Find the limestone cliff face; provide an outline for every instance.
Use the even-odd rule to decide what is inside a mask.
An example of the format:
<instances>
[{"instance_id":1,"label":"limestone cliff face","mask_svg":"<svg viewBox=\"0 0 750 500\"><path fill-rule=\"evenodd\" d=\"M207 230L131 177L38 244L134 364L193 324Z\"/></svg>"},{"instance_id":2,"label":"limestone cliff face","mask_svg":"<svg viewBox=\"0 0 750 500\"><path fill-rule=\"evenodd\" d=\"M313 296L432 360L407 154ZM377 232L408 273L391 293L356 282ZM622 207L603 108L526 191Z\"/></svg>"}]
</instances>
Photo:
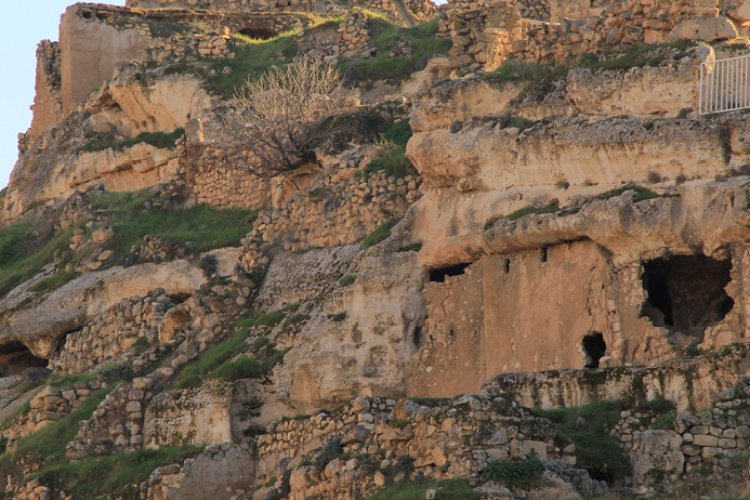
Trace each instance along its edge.
<instances>
[{"instance_id":1,"label":"limestone cliff face","mask_svg":"<svg viewBox=\"0 0 750 500\"><path fill-rule=\"evenodd\" d=\"M362 498L379 491L387 499L413 490L421 498L608 498L746 495L746 456L750 449L750 211L750 131L745 110L699 115L698 100L722 59L749 51L747 1L452 1L441 7L418 0L372 0L347 3L223 0L132 0L124 7L80 3L65 10L59 40L39 46L34 121L20 142L20 156L7 190L0 194L0 414L4 492L15 498ZM339 69L337 91L305 100L336 101L338 108L304 126L302 116L275 136L228 116L245 84L308 60ZM257 168L264 148L288 147L306 128L327 133L309 143L290 169ZM727 102L742 94L743 65L723 86ZM298 94L289 94L278 104L291 113Z\"/></svg>"}]
</instances>

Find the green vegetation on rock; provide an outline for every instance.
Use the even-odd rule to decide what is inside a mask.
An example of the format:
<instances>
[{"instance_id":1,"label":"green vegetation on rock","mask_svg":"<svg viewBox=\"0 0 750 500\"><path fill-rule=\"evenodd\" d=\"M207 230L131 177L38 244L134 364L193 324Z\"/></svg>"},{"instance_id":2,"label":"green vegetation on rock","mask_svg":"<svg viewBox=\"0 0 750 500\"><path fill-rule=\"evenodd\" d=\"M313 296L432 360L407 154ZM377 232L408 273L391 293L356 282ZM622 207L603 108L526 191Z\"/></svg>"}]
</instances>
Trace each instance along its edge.
<instances>
[{"instance_id":1,"label":"green vegetation on rock","mask_svg":"<svg viewBox=\"0 0 750 500\"><path fill-rule=\"evenodd\" d=\"M77 434L79 429L78 422L89 419L98 405L110 390L102 389L91 393L89 397L80 407L70 414L38 431L19 439L16 444L14 450L7 452L0 459L3 470L14 470L23 463L44 463L46 469L67 463L66 454L67 443L73 440Z\"/></svg>"},{"instance_id":2,"label":"green vegetation on rock","mask_svg":"<svg viewBox=\"0 0 750 500\"><path fill-rule=\"evenodd\" d=\"M220 209L204 206L196 206L189 208L152 208L150 202L153 196L149 190L130 193L102 193L92 197L92 205L95 210L103 212L103 226L111 227L114 231L114 235L108 243L108 247L116 252L119 257L123 258L130 253L132 247L142 241L144 236L149 235L165 238L195 252L230 246L238 246L241 240L248 232L257 215L257 211L234 209Z\"/></svg>"},{"instance_id":3,"label":"green vegetation on rock","mask_svg":"<svg viewBox=\"0 0 750 500\"><path fill-rule=\"evenodd\" d=\"M361 246L365 249L377 244L383 241L389 237L391 233L391 229L395 226L396 222L392 221L393 222L388 222L382 225L377 228L361 242Z\"/></svg>"},{"instance_id":4,"label":"green vegetation on rock","mask_svg":"<svg viewBox=\"0 0 750 500\"><path fill-rule=\"evenodd\" d=\"M4 294L15 286L36 274L46 265L52 262L56 253L63 253L67 248L72 232L68 230L53 236L49 231L41 231L35 228L38 224L30 223L19 223L0 228L0 294Z\"/></svg>"},{"instance_id":5,"label":"green vegetation on rock","mask_svg":"<svg viewBox=\"0 0 750 500\"><path fill-rule=\"evenodd\" d=\"M505 460L496 460L488 463L482 472L482 479L486 481L493 481L501 483L511 488L521 488L528 489L538 486L541 480L544 469L544 465L537 457L533 456L525 459Z\"/></svg>"},{"instance_id":6,"label":"green vegetation on rock","mask_svg":"<svg viewBox=\"0 0 750 500\"><path fill-rule=\"evenodd\" d=\"M199 453L203 448L195 446L186 446L138 451L88 459L80 462L62 464L46 468L30 477L38 479L43 483L65 491L74 498L98 499L111 498L139 498L139 484L148 478L151 472L162 465L181 461Z\"/></svg>"},{"instance_id":7,"label":"green vegetation on rock","mask_svg":"<svg viewBox=\"0 0 750 500\"><path fill-rule=\"evenodd\" d=\"M380 80L401 81L406 79L414 72L424 67L428 58L443 53L447 53L451 46L451 40L443 38L437 38L438 24L437 20L432 20L411 28L402 28L375 14L367 12L372 35L371 39L377 51L377 56L365 59L354 59L340 62L343 72L356 81L373 81ZM398 41L406 41L411 49L411 55L391 57L389 54Z\"/></svg>"},{"instance_id":8,"label":"green vegetation on rock","mask_svg":"<svg viewBox=\"0 0 750 500\"><path fill-rule=\"evenodd\" d=\"M551 409L532 409L532 414L551 420L556 428L558 436L574 443L576 448L577 466L590 471L594 471L613 480L622 479L630 474L630 462L620 447L616 439L608 433L618 423L623 406L621 402L611 401L601 401L578 407Z\"/></svg>"},{"instance_id":9,"label":"green vegetation on rock","mask_svg":"<svg viewBox=\"0 0 750 500\"><path fill-rule=\"evenodd\" d=\"M185 131L183 128L178 128L171 133L161 132L144 132L135 137L124 140L118 140L111 134L99 134L80 149L85 152L94 152L108 149L121 150L132 147L138 144L145 143L158 148L167 149L172 149L176 146L176 141L184 135Z\"/></svg>"},{"instance_id":10,"label":"green vegetation on rock","mask_svg":"<svg viewBox=\"0 0 750 500\"><path fill-rule=\"evenodd\" d=\"M256 326L258 318L249 319L245 318L237 321L238 331L227 339L210 347L196 360L184 366L176 378L176 384L180 387L199 387L206 379L213 379L236 380L244 378L259 378L270 372L283 358L284 352L275 350L269 340L263 336L251 345L247 345L251 326ZM243 354L251 351L253 356Z\"/></svg>"}]
</instances>

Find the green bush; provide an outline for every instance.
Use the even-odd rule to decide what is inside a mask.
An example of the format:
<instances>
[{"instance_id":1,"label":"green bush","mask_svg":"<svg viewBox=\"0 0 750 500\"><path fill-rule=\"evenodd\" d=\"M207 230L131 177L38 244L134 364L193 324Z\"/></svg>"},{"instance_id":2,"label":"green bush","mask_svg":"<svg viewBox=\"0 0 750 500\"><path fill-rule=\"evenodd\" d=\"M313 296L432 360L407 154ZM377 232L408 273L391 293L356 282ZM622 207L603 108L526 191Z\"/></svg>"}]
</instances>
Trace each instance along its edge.
<instances>
[{"instance_id":1,"label":"green bush","mask_svg":"<svg viewBox=\"0 0 750 500\"><path fill-rule=\"evenodd\" d=\"M391 229L395 226L396 222L392 221L384 224L375 229L372 233L362 240L361 244L362 248L366 249L383 241L389 237L391 233Z\"/></svg>"},{"instance_id":2,"label":"green bush","mask_svg":"<svg viewBox=\"0 0 750 500\"><path fill-rule=\"evenodd\" d=\"M399 146L406 146L413 133L408 120L402 120L394 122L384 133L383 137L385 140Z\"/></svg>"},{"instance_id":3,"label":"green bush","mask_svg":"<svg viewBox=\"0 0 750 500\"><path fill-rule=\"evenodd\" d=\"M539 485L544 469L543 463L536 457L529 457L523 460L518 459L514 460L496 460L489 463L482 471L482 479L486 481L493 481L502 483L511 488L521 488L528 489Z\"/></svg>"}]
</instances>

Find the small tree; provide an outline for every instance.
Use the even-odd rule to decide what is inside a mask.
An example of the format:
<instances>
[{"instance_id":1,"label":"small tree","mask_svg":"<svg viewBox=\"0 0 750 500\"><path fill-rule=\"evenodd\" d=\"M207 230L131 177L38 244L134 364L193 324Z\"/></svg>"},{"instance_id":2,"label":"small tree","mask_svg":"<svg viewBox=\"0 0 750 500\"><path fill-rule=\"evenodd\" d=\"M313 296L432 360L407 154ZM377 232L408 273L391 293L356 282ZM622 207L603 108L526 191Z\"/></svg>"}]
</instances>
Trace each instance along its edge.
<instances>
[{"instance_id":1,"label":"small tree","mask_svg":"<svg viewBox=\"0 0 750 500\"><path fill-rule=\"evenodd\" d=\"M281 68L274 68L257 80L249 79L236 93L224 118L224 125L240 135L241 145L250 151L251 157L246 164L238 167L263 177L269 177L293 170L305 163L314 160L314 148L331 135L343 130L346 123L340 116L346 112L343 81L338 71L333 66L311 59L301 59Z\"/></svg>"}]
</instances>

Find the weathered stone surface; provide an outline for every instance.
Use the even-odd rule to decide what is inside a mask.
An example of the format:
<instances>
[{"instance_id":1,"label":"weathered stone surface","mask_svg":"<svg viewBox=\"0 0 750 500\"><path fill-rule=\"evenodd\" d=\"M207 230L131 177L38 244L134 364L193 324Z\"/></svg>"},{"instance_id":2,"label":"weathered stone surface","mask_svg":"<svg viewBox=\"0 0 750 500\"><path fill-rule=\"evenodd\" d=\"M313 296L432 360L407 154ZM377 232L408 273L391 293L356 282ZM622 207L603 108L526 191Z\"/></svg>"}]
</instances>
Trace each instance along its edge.
<instances>
[{"instance_id":1,"label":"weathered stone surface","mask_svg":"<svg viewBox=\"0 0 750 500\"><path fill-rule=\"evenodd\" d=\"M705 16L686 20L674 28L669 36L670 41L685 40L700 40L709 42L716 40L731 39L738 36L738 32L737 28L729 19L722 17Z\"/></svg>"}]
</instances>

